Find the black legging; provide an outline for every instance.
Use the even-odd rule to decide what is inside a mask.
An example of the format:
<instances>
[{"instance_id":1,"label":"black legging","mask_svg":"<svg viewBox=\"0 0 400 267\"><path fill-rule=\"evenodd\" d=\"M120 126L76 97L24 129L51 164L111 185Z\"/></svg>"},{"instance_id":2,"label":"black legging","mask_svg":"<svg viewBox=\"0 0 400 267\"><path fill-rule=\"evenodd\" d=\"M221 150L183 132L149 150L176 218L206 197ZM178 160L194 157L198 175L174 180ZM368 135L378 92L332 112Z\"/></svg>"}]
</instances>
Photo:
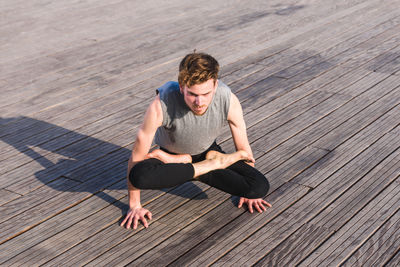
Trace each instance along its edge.
<instances>
[{"instance_id":1,"label":"black legging","mask_svg":"<svg viewBox=\"0 0 400 267\"><path fill-rule=\"evenodd\" d=\"M269 184L264 175L254 168L243 161L239 161L224 169L219 169L211 171L198 177L198 180L223 191L233 195L249 198L249 199L260 198L266 195L269 189ZM159 189L171 187L179 185L189 181L193 181L194 169L191 163L166 163L154 158L150 158L137 163L130 171L129 179L133 186L139 189ZM213 150L224 153L219 145L215 143L210 148L201 154L192 156L192 162L194 163L205 160L205 157L208 151ZM173 154L164 149L160 148L166 152Z\"/></svg>"}]
</instances>

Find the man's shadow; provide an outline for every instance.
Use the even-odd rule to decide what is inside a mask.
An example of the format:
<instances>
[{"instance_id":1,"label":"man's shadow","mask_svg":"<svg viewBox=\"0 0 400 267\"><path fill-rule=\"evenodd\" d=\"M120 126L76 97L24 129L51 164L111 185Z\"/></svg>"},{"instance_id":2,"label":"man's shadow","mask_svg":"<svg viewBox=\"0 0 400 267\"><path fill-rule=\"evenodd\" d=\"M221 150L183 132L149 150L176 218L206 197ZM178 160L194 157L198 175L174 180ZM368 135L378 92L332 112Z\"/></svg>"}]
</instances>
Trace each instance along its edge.
<instances>
[{"instance_id":1,"label":"man's shadow","mask_svg":"<svg viewBox=\"0 0 400 267\"><path fill-rule=\"evenodd\" d=\"M35 177L44 185L60 191L69 192L87 192L101 198L109 203L122 208L122 212L127 211L127 206L102 190L127 190L126 181L126 174L127 162L131 153L129 149L86 135L43 121L28 117L21 116L12 118L0 118L0 140L10 145L15 149L39 163L42 168L34 173ZM208 197L196 184L190 182L185 188L195 192L196 199ZM161 190L182 197L186 197L184 193L171 188ZM9 170L1 175L6 178ZM63 180L61 187L57 180ZM7 155L3 155L2 159L7 159Z\"/></svg>"}]
</instances>

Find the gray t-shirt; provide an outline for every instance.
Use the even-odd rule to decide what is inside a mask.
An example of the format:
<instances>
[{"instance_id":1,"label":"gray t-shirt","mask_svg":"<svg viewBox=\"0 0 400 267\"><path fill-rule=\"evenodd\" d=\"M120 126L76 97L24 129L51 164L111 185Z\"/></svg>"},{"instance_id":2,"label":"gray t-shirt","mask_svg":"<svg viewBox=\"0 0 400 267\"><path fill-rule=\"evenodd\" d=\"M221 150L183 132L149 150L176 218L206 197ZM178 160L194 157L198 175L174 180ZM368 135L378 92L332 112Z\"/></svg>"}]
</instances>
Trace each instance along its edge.
<instances>
[{"instance_id":1,"label":"gray t-shirt","mask_svg":"<svg viewBox=\"0 0 400 267\"><path fill-rule=\"evenodd\" d=\"M178 83L172 81L165 84L157 90L160 96L161 103L163 114L163 121L162 126L158 128L155 137L155 143L171 152L179 154L185 154L196 155L201 153L208 149L222 131L223 127L227 124L227 119L230 103L231 91L229 87L220 81L213 98L206 112L200 116L196 116L185 103L183 95L180 92Z\"/></svg>"}]
</instances>

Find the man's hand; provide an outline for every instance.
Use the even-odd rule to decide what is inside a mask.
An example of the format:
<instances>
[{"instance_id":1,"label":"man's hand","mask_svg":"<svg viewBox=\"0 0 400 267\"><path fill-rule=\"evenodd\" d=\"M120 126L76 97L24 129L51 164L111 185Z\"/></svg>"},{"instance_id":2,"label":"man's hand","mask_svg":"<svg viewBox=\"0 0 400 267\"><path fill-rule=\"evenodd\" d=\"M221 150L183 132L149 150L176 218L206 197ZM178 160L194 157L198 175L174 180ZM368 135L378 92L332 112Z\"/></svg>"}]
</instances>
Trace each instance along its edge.
<instances>
[{"instance_id":1,"label":"man's hand","mask_svg":"<svg viewBox=\"0 0 400 267\"><path fill-rule=\"evenodd\" d=\"M143 223L144 227L148 228L148 223L145 217L146 215L150 221L152 219L152 215L150 211L146 209L141 207L139 207L135 208L129 209L127 214L125 218L120 225L122 227L126 224L125 228L130 229L133 220L133 229L137 229L139 219L142 223Z\"/></svg>"},{"instance_id":2,"label":"man's hand","mask_svg":"<svg viewBox=\"0 0 400 267\"><path fill-rule=\"evenodd\" d=\"M261 198L255 199L250 199L242 197L240 197L238 208L241 208L243 204L245 204L247 205L250 212L251 213L253 213L253 206L259 213L263 213L261 212L266 211L266 207L263 205L265 205L268 207L272 207L272 205Z\"/></svg>"}]
</instances>

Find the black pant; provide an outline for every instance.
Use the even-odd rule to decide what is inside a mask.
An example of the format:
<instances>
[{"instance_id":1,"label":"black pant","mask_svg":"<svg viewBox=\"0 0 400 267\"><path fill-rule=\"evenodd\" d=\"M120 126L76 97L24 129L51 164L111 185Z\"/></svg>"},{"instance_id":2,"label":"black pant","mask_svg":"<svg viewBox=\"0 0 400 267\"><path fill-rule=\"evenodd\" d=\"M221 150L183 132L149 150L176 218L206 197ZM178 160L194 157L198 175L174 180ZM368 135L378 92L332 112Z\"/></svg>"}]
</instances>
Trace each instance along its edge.
<instances>
[{"instance_id":1,"label":"black pant","mask_svg":"<svg viewBox=\"0 0 400 267\"><path fill-rule=\"evenodd\" d=\"M211 171L198 177L199 180L211 186L233 195L249 198L249 199L260 198L266 195L269 189L269 184L264 175L254 168L243 161L239 161L224 169L219 169ZM194 170L192 163L164 163L158 159L150 158L137 163L130 171L129 178L133 186L139 189L161 189L176 186L193 180ZM210 148L201 154L192 156L192 162L194 163L205 160L205 157L208 151L213 150L224 153L219 145L215 143ZM160 148L168 153L174 154L162 148Z\"/></svg>"}]
</instances>

